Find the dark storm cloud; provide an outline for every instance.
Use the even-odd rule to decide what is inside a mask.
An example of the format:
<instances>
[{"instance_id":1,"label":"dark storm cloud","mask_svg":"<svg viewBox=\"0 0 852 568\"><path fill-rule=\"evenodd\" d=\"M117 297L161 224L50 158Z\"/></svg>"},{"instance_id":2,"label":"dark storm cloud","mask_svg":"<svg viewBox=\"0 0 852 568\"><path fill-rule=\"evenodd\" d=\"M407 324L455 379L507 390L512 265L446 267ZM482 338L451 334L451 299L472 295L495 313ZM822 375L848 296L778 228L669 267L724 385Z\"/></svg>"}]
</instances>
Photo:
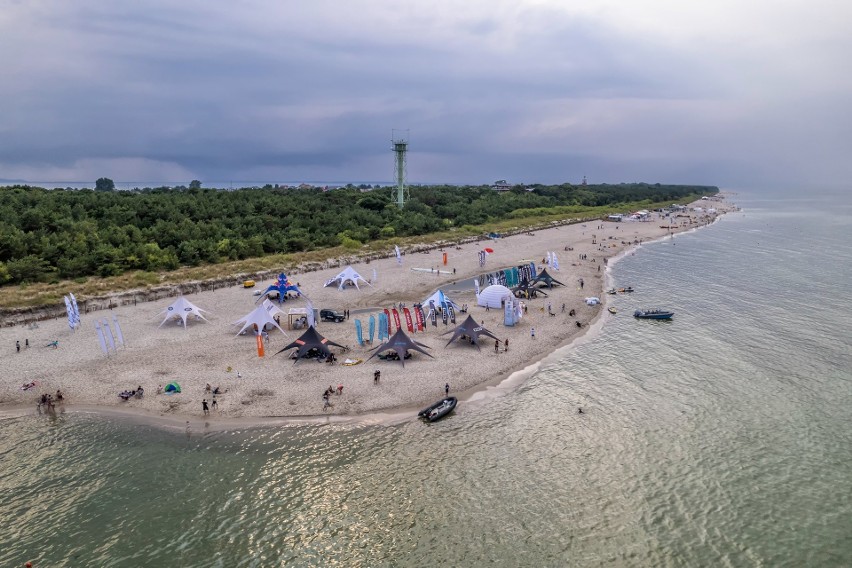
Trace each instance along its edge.
<instances>
[{"instance_id":1,"label":"dark storm cloud","mask_svg":"<svg viewBox=\"0 0 852 568\"><path fill-rule=\"evenodd\" d=\"M845 110L850 88L835 66L850 41L841 24L821 23L819 43L804 3L768 12L721 1L712 12L647 0L627 7L616 2L568 7L563 2L443 2L422 6L381 1L344 3L320 1L304 5L256 1L110 3L80 0L4 4L0 16L0 51L13 55L0 61L0 93L5 107L0 119L0 178L53 179L140 179L170 181L189 179L391 179L390 129L408 129L410 139L409 178L413 181L488 182L498 178L529 182L593 180L760 184L821 172L844 175L850 120Z\"/></svg>"}]
</instances>

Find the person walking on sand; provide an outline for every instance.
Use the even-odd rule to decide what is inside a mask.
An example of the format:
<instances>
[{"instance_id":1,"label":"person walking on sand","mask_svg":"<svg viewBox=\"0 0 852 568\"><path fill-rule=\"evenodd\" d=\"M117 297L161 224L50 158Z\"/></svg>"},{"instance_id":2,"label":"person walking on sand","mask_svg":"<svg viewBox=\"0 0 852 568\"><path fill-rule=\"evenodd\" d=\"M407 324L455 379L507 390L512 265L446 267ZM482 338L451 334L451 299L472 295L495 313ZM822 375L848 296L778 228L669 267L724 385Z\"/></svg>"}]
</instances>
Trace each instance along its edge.
<instances>
[{"instance_id":1,"label":"person walking on sand","mask_svg":"<svg viewBox=\"0 0 852 568\"><path fill-rule=\"evenodd\" d=\"M209 408L208 403L206 399L203 399L202 404L203 415L208 415L209 413Z\"/></svg>"},{"instance_id":2,"label":"person walking on sand","mask_svg":"<svg viewBox=\"0 0 852 568\"><path fill-rule=\"evenodd\" d=\"M499 353L499 340L495 339L494 349L495 353Z\"/></svg>"},{"instance_id":3,"label":"person walking on sand","mask_svg":"<svg viewBox=\"0 0 852 568\"><path fill-rule=\"evenodd\" d=\"M531 337L534 341L535 337L535 329L533 326L531 329Z\"/></svg>"},{"instance_id":4,"label":"person walking on sand","mask_svg":"<svg viewBox=\"0 0 852 568\"><path fill-rule=\"evenodd\" d=\"M380 380L380 370L376 370L374 373L374 384L378 384Z\"/></svg>"},{"instance_id":5,"label":"person walking on sand","mask_svg":"<svg viewBox=\"0 0 852 568\"><path fill-rule=\"evenodd\" d=\"M215 396L212 398L211 405L212 409L215 410L217 409L218 405L216 397Z\"/></svg>"},{"instance_id":6,"label":"person walking on sand","mask_svg":"<svg viewBox=\"0 0 852 568\"><path fill-rule=\"evenodd\" d=\"M504 351L507 352L508 352L509 340L510 339L506 338L504 344Z\"/></svg>"}]
</instances>

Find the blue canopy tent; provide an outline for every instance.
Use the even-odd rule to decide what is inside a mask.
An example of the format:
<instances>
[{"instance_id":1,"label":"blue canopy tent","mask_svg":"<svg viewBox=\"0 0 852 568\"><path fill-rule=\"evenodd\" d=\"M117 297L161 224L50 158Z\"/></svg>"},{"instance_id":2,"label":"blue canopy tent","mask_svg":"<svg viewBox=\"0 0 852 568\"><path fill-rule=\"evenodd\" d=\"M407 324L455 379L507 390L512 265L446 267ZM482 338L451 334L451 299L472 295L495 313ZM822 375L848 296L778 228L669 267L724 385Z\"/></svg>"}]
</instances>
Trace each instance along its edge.
<instances>
[{"instance_id":1,"label":"blue canopy tent","mask_svg":"<svg viewBox=\"0 0 852 568\"><path fill-rule=\"evenodd\" d=\"M301 292L297 286L291 282L289 280L284 273L280 273L277 282L271 285L261 294L256 302L266 297L273 292L277 292L279 304L286 301L288 292L292 291L301 297Z\"/></svg>"}]
</instances>

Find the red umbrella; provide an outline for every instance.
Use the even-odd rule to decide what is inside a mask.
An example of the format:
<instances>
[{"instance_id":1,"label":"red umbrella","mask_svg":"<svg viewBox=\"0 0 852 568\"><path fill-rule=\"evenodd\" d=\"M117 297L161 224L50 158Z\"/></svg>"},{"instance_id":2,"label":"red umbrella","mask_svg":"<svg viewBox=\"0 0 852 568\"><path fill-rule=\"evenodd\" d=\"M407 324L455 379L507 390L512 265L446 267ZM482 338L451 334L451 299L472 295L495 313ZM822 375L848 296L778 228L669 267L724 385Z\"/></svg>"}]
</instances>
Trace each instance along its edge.
<instances>
[{"instance_id":1,"label":"red umbrella","mask_svg":"<svg viewBox=\"0 0 852 568\"><path fill-rule=\"evenodd\" d=\"M489 253L489 254L494 252L494 250L490 248L484 248L485 252Z\"/></svg>"}]
</instances>

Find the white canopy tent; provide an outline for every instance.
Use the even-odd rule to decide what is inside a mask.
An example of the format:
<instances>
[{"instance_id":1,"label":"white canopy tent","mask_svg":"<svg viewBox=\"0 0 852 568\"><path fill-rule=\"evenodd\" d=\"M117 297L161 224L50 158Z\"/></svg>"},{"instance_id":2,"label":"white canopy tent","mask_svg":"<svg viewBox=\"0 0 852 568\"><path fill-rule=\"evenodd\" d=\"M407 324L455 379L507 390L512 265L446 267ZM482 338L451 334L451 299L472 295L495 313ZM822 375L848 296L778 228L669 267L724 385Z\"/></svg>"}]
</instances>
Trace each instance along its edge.
<instances>
[{"instance_id":1,"label":"white canopy tent","mask_svg":"<svg viewBox=\"0 0 852 568\"><path fill-rule=\"evenodd\" d=\"M179 296L176 301L166 308L161 314L166 314L159 327L163 325L172 318L179 318L182 322L185 329L189 315L193 315L198 319L208 321L203 314L206 310L201 309L190 302L183 296Z\"/></svg>"},{"instance_id":2,"label":"white canopy tent","mask_svg":"<svg viewBox=\"0 0 852 568\"><path fill-rule=\"evenodd\" d=\"M445 304L451 304L455 310L460 310L460 306L448 297L442 290L438 290L432 295L428 298L421 304L424 306L429 306L430 301L434 301L436 306L441 307Z\"/></svg>"},{"instance_id":3,"label":"white canopy tent","mask_svg":"<svg viewBox=\"0 0 852 568\"><path fill-rule=\"evenodd\" d=\"M356 288L360 290L358 282L359 280L372 287L370 283L354 270L351 266L347 266L343 271L333 278L327 281L324 286L327 287L337 283L339 290L342 290L347 283L353 284Z\"/></svg>"},{"instance_id":4,"label":"white canopy tent","mask_svg":"<svg viewBox=\"0 0 852 568\"><path fill-rule=\"evenodd\" d=\"M490 308L503 308L503 301L507 298L513 298L513 295L510 289L504 286L497 284L486 287L477 296L477 304L480 306L487 306Z\"/></svg>"},{"instance_id":5,"label":"white canopy tent","mask_svg":"<svg viewBox=\"0 0 852 568\"><path fill-rule=\"evenodd\" d=\"M255 325L257 331L261 331L265 329L268 324L280 330L285 336L287 335L273 317L284 312L267 299L260 305L251 312L239 320L235 321L232 325L242 325L241 329L238 331L237 335L241 334L247 329L255 329Z\"/></svg>"}]
</instances>

